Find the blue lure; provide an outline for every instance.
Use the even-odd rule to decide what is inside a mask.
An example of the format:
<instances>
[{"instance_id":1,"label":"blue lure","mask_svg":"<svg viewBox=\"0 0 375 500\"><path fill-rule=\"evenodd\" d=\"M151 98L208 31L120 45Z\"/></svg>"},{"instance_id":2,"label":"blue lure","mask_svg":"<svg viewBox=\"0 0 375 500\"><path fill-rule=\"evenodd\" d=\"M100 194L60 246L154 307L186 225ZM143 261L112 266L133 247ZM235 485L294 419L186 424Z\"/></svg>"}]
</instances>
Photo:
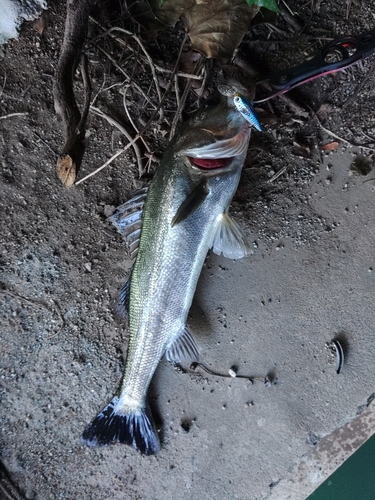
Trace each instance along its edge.
<instances>
[{"instance_id":1,"label":"blue lure","mask_svg":"<svg viewBox=\"0 0 375 500\"><path fill-rule=\"evenodd\" d=\"M252 104L241 95L238 91L235 95L233 100L236 108L247 121L258 131L262 131L261 125L257 117L254 109Z\"/></svg>"},{"instance_id":2,"label":"blue lure","mask_svg":"<svg viewBox=\"0 0 375 500\"><path fill-rule=\"evenodd\" d=\"M261 125L257 117L253 106L250 101L246 99L240 91L238 84L231 85L219 85L218 89L221 94L228 97L233 97L233 101L235 106L237 110L246 120L252 126L258 131L262 131Z\"/></svg>"}]
</instances>

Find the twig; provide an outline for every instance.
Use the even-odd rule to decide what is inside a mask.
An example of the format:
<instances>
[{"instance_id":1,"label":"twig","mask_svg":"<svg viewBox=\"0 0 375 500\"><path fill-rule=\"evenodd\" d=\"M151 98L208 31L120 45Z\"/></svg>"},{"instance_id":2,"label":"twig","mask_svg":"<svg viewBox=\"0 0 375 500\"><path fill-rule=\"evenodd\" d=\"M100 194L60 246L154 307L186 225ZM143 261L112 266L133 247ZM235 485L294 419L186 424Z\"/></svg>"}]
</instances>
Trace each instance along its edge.
<instances>
[{"instance_id":1,"label":"twig","mask_svg":"<svg viewBox=\"0 0 375 500\"><path fill-rule=\"evenodd\" d=\"M344 143L354 147L359 147L365 150L371 151L375 151L375 147L373 148L369 147L359 144L353 143L339 136L333 132L323 126L315 112L313 111L314 114L318 124L324 132L338 140L343 142Z\"/></svg>"},{"instance_id":2,"label":"twig","mask_svg":"<svg viewBox=\"0 0 375 500\"><path fill-rule=\"evenodd\" d=\"M351 8L352 0L346 0L347 6L346 13L346 15L345 19L349 19L349 16Z\"/></svg>"},{"instance_id":3,"label":"twig","mask_svg":"<svg viewBox=\"0 0 375 500\"><path fill-rule=\"evenodd\" d=\"M6 119L17 116L25 116L29 114L30 113L24 112L20 112L18 113L13 113L6 115L0 116L0 120Z\"/></svg>"},{"instance_id":4,"label":"twig","mask_svg":"<svg viewBox=\"0 0 375 500\"><path fill-rule=\"evenodd\" d=\"M263 381L267 386L271 386L271 379L269 375L263 376L252 376L238 375L232 368L228 374L216 372L212 370L203 364L199 362L193 362L190 366L190 370L194 371L198 366L208 373L215 376L227 378L238 378L245 379L252 383L256 380Z\"/></svg>"},{"instance_id":5,"label":"twig","mask_svg":"<svg viewBox=\"0 0 375 500\"><path fill-rule=\"evenodd\" d=\"M375 142L375 138L366 133L363 129L361 132L365 137L371 141L371 143L374 143Z\"/></svg>"},{"instance_id":6,"label":"twig","mask_svg":"<svg viewBox=\"0 0 375 500\"><path fill-rule=\"evenodd\" d=\"M262 45L281 44L289 44L293 43L294 45L299 44L306 43L310 43L316 41L321 42L325 41L328 42L333 40L333 37L311 36L306 37L300 37L285 39L275 39L269 38L266 40L256 40L257 45L264 44ZM249 43L255 43L255 40L250 40Z\"/></svg>"},{"instance_id":7,"label":"twig","mask_svg":"<svg viewBox=\"0 0 375 500\"><path fill-rule=\"evenodd\" d=\"M175 94L176 98L177 108L179 108L181 100L180 95L178 80L178 76L177 73L174 77L174 82Z\"/></svg>"},{"instance_id":8,"label":"twig","mask_svg":"<svg viewBox=\"0 0 375 500\"><path fill-rule=\"evenodd\" d=\"M160 102L162 97L159 82L157 77L156 72L155 66L151 57L147 51L144 45L140 39L137 35L131 32L119 27L112 27L105 31L105 32L102 36L109 34L110 36L112 32L117 31L133 38L138 44L144 53L150 67L154 82L157 94ZM163 119L164 112L162 108L159 109L160 115L159 120L162 121ZM93 18L91 18L96 24L104 30L106 28ZM112 37L117 41L129 48L122 40L117 37Z\"/></svg>"},{"instance_id":9,"label":"twig","mask_svg":"<svg viewBox=\"0 0 375 500\"><path fill-rule=\"evenodd\" d=\"M170 90L174 80L174 75L176 74L179 62L181 57L182 51L188 37L188 33L185 33L184 38L181 44L179 53L170 79L164 93L158 106L152 114L150 118L146 124L143 128L140 133L141 134L147 129L154 119L160 107L163 105L166 98Z\"/></svg>"},{"instance_id":10,"label":"twig","mask_svg":"<svg viewBox=\"0 0 375 500\"><path fill-rule=\"evenodd\" d=\"M316 114L315 115L316 119L321 129L329 135L337 139L338 140L343 142L349 145L353 145L350 142L343 138L339 136L333 132L323 126L320 121Z\"/></svg>"},{"instance_id":11,"label":"twig","mask_svg":"<svg viewBox=\"0 0 375 500\"><path fill-rule=\"evenodd\" d=\"M76 186L83 182L89 178L95 175L106 167L119 156L122 154L134 144L136 140L138 140L139 136L137 136L121 150L116 153L108 160L101 166L94 171L76 182L75 183Z\"/></svg>"},{"instance_id":12,"label":"twig","mask_svg":"<svg viewBox=\"0 0 375 500\"><path fill-rule=\"evenodd\" d=\"M125 71L107 51L98 45L97 46L97 47L112 63L116 68L119 71L125 76L126 80L126 81L130 82L131 81L131 77ZM158 109L157 108L150 98L148 96L143 90L140 86L133 81L132 84L141 94L146 101L156 109Z\"/></svg>"},{"instance_id":13,"label":"twig","mask_svg":"<svg viewBox=\"0 0 375 500\"><path fill-rule=\"evenodd\" d=\"M191 88L192 82L190 79L186 84L184 91L180 100L180 102L175 114L172 124L169 137L169 140L171 140L175 133L176 128L181 114L186 102L189 93Z\"/></svg>"},{"instance_id":14,"label":"twig","mask_svg":"<svg viewBox=\"0 0 375 500\"><path fill-rule=\"evenodd\" d=\"M104 88L106 81L106 75L104 71L103 77L103 81L101 85L99 90L98 91L95 95L90 104L90 106L93 106L96 100L104 89ZM115 84L113 85L119 85L119 83ZM108 90L107 88L106 90Z\"/></svg>"},{"instance_id":15,"label":"twig","mask_svg":"<svg viewBox=\"0 0 375 500\"><path fill-rule=\"evenodd\" d=\"M157 94L160 102L162 98L159 82L156 73L155 67L153 61L151 57L148 53L142 42L137 35L130 32L124 29L118 27L114 27L109 30L109 34L112 31L118 31L132 37L138 43L145 55L149 64L152 74ZM161 106L159 110L160 114L159 120L162 122L164 113L163 108L162 110Z\"/></svg>"},{"instance_id":16,"label":"twig","mask_svg":"<svg viewBox=\"0 0 375 500\"><path fill-rule=\"evenodd\" d=\"M102 29L106 31L99 37L108 35L122 46L135 53L139 58L138 54L132 46L127 44L124 40L118 37L111 32L114 31L122 31L126 34L133 37L138 36L124 29L118 28L120 27L107 28L100 23L94 18L90 17L90 19ZM194 75L189 73L178 71L176 76L191 79L202 80L202 77L198 75ZM155 69L163 73L172 74L176 72L167 68L162 67L158 65L152 61L152 65L153 65ZM143 56L140 57L143 60L147 59Z\"/></svg>"},{"instance_id":17,"label":"twig","mask_svg":"<svg viewBox=\"0 0 375 500\"><path fill-rule=\"evenodd\" d=\"M271 183L273 182L279 177L287 170L287 166L285 165L269 179L268 179L267 183Z\"/></svg>"},{"instance_id":18,"label":"twig","mask_svg":"<svg viewBox=\"0 0 375 500\"><path fill-rule=\"evenodd\" d=\"M205 66L204 65L203 70L204 75L203 78L202 83L200 88L196 90L196 92L199 98L200 98L204 95L206 83L208 78L208 71L207 71ZM196 107L199 107L199 102L198 100L198 106Z\"/></svg>"},{"instance_id":19,"label":"twig","mask_svg":"<svg viewBox=\"0 0 375 500\"><path fill-rule=\"evenodd\" d=\"M201 76L183 72L179 71L178 70L175 74L176 76L194 80L196 80L200 81L204 78ZM173 70L170 70L166 68L163 68L155 64L155 68L161 72L166 73L171 75L173 72Z\"/></svg>"},{"instance_id":20,"label":"twig","mask_svg":"<svg viewBox=\"0 0 375 500\"><path fill-rule=\"evenodd\" d=\"M282 29L277 26L267 22L266 21L265 26L267 26L269 30L280 34L286 36L289 34L284 30Z\"/></svg>"},{"instance_id":21,"label":"twig","mask_svg":"<svg viewBox=\"0 0 375 500\"><path fill-rule=\"evenodd\" d=\"M130 122L137 134L139 134L139 130L133 120L127 106L126 97L127 92L130 86L131 85L125 85L123 91L123 103L125 111ZM152 153L151 150L143 136L142 134L140 137L148 153Z\"/></svg>"},{"instance_id":22,"label":"twig","mask_svg":"<svg viewBox=\"0 0 375 500\"><path fill-rule=\"evenodd\" d=\"M117 86L122 86L126 83L124 82L118 82L111 85L105 88L104 89L105 80L105 76L101 87L97 93L92 100L90 106L93 106L95 102L99 96L102 92L107 91Z\"/></svg>"},{"instance_id":23,"label":"twig","mask_svg":"<svg viewBox=\"0 0 375 500\"><path fill-rule=\"evenodd\" d=\"M278 97L283 101L296 113L300 116L301 116L308 119L309 115L299 104L297 104L291 97L284 94L280 94Z\"/></svg>"},{"instance_id":24,"label":"twig","mask_svg":"<svg viewBox=\"0 0 375 500\"><path fill-rule=\"evenodd\" d=\"M282 0L282 2L287 10L289 11L290 15L295 16L295 12L292 11L292 10L285 1L286 0Z\"/></svg>"},{"instance_id":25,"label":"twig","mask_svg":"<svg viewBox=\"0 0 375 500\"><path fill-rule=\"evenodd\" d=\"M138 145L134 142L132 137L122 125L113 118L108 115L98 108L91 106L90 109L96 114L107 120L110 124L114 126L123 133L130 142L131 143L137 158L138 168L140 177L143 173L144 169L143 169L141 152L140 151Z\"/></svg>"},{"instance_id":26,"label":"twig","mask_svg":"<svg viewBox=\"0 0 375 500\"><path fill-rule=\"evenodd\" d=\"M173 136L174 136L178 121L179 121L180 117L181 114L185 106L186 101L192 84L192 80L188 80L188 82L187 82L183 93L178 107L173 120L169 137L170 141ZM196 65L195 70L198 73L202 67L203 63L203 56L201 56Z\"/></svg>"}]
</instances>

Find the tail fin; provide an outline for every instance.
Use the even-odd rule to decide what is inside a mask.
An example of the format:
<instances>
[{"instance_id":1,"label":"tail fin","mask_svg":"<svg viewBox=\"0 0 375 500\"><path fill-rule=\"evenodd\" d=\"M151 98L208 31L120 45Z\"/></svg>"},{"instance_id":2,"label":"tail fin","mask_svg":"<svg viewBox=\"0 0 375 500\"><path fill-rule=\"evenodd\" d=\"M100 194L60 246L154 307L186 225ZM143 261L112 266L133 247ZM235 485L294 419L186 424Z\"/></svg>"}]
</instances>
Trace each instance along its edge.
<instances>
[{"instance_id":1,"label":"tail fin","mask_svg":"<svg viewBox=\"0 0 375 500\"><path fill-rule=\"evenodd\" d=\"M157 453L160 448L159 440L155 428L151 414L148 408L144 410L126 414L117 413L115 408L119 398L115 396L112 400L92 422L85 430L82 436L82 441L86 443L89 447L114 443L123 443L131 446L143 454L149 455Z\"/></svg>"}]
</instances>

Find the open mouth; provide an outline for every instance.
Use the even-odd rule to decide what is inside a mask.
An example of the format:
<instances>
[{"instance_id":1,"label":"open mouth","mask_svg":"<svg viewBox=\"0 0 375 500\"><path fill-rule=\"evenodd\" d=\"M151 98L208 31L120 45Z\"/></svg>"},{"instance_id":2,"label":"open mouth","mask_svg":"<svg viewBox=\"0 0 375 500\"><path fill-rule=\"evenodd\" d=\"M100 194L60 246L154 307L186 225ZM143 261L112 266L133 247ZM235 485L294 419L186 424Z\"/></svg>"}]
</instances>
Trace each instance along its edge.
<instances>
[{"instance_id":1,"label":"open mouth","mask_svg":"<svg viewBox=\"0 0 375 500\"><path fill-rule=\"evenodd\" d=\"M231 163L233 159L233 157L225 158L196 158L189 156L188 157L189 160L192 165L202 169L213 169L224 168L228 167Z\"/></svg>"},{"instance_id":2,"label":"open mouth","mask_svg":"<svg viewBox=\"0 0 375 500\"><path fill-rule=\"evenodd\" d=\"M212 170L225 169L232 166L233 160L237 157L246 153L250 136L250 130L247 124L244 125L236 135L224 140L215 140L212 142L203 146L193 147L181 152L181 154L186 156L193 167L206 170Z\"/></svg>"}]
</instances>

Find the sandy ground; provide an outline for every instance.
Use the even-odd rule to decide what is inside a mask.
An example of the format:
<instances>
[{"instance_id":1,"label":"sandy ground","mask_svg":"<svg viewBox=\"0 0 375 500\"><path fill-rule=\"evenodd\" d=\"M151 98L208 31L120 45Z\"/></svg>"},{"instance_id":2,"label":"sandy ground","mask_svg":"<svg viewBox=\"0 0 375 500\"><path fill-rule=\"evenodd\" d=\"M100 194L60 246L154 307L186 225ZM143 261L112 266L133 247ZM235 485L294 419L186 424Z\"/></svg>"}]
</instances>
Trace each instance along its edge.
<instances>
[{"instance_id":1,"label":"sandy ground","mask_svg":"<svg viewBox=\"0 0 375 500\"><path fill-rule=\"evenodd\" d=\"M61 129L53 111L52 76L58 55L65 11L61 6L52 11L44 42L29 25L19 39L1 48L0 84L4 87L0 99L1 218L0 331L1 374L1 460L27 499L241 499L260 500L266 498L294 465L318 446L321 439L365 410L375 390L373 369L375 348L373 299L375 292L375 182L371 176L351 175L350 167L357 152L370 153L341 143L337 150L309 160L290 154L295 132L284 125L281 133L266 128L263 139L268 145L259 180L252 170L246 170L231 210L253 245L254 255L237 262L210 254L203 269L188 323L201 348L201 362L221 374L236 366L240 375L272 377L271 388L262 382L213 376L198 368L195 373L184 373L162 360L152 383L151 404L160 421L162 449L158 456L146 457L123 445L89 449L79 442L84 427L112 397L120 383L128 340L126 327L116 313L117 292L132 267L120 237L105 219L109 209L126 200L140 184L131 153L97 176L67 191L55 177L56 154L61 146ZM366 95L341 115L339 107L324 124L346 138L354 126L372 135L374 128L372 78ZM99 118L90 117L91 136L81 176L99 166L120 147L120 140ZM365 65L318 85L321 105L341 84L344 91L331 99L348 99L371 66ZM338 337L345 347L346 362L339 376L325 343ZM285 163L289 169L269 186L266 181ZM253 166L251 153L245 168Z\"/></svg>"}]
</instances>

